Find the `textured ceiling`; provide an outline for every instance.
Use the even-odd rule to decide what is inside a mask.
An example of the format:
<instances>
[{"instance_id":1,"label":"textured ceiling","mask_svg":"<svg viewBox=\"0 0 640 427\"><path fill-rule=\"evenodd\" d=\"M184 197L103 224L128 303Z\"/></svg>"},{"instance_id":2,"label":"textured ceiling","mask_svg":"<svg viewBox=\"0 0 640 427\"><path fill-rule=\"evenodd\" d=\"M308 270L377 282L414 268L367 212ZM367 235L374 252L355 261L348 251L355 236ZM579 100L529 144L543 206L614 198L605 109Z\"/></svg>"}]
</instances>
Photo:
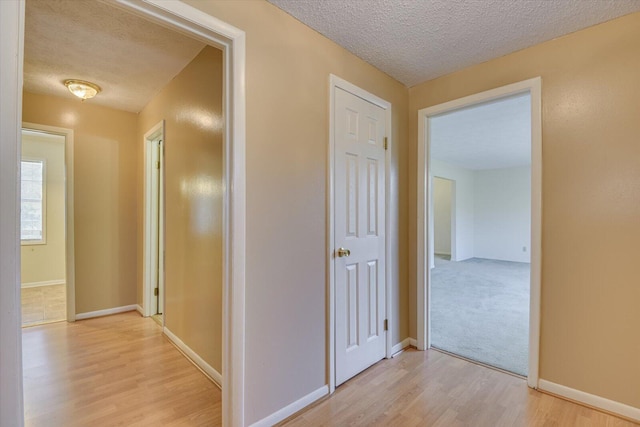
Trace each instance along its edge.
<instances>
[{"instance_id":1,"label":"textured ceiling","mask_svg":"<svg viewBox=\"0 0 640 427\"><path fill-rule=\"evenodd\" d=\"M468 66L479 63L627 14L640 10L640 0L349 0L267 0L409 87Z\"/></svg>"},{"instance_id":2,"label":"textured ceiling","mask_svg":"<svg viewBox=\"0 0 640 427\"><path fill-rule=\"evenodd\" d=\"M139 112L151 98L188 64L204 46L204 44L101 2L72 0L26 0L24 87L26 91L64 97L73 98L62 82L67 79L79 79L94 82L102 88L102 93L89 102L131 112Z\"/></svg>"},{"instance_id":3,"label":"textured ceiling","mask_svg":"<svg viewBox=\"0 0 640 427\"><path fill-rule=\"evenodd\" d=\"M522 94L436 116L430 119L431 157L466 169L475 170L497 169L531 165L530 94Z\"/></svg>"}]
</instances>

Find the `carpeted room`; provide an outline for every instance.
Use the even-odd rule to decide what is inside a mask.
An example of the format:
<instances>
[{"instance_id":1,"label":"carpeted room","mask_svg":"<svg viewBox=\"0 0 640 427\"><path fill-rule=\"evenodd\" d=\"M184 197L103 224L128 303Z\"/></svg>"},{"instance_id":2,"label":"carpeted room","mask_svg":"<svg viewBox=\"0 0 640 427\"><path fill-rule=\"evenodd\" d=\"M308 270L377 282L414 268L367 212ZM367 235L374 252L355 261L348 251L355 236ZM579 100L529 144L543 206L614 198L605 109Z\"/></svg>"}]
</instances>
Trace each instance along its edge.
<instances>
[{"instance_id":1,"label":"carpeted room","mask_svg":"<svg viewBox=\"0 0 640 427\"><path fill-rule=\"evenodd\" d=\"M430 291L431 344L435 347L460 356L524 376L528 373L531 220L531 148L530 95L524 94L504 98L437 116L430 121L433 227Z\"/></svg>"}]
</instances>

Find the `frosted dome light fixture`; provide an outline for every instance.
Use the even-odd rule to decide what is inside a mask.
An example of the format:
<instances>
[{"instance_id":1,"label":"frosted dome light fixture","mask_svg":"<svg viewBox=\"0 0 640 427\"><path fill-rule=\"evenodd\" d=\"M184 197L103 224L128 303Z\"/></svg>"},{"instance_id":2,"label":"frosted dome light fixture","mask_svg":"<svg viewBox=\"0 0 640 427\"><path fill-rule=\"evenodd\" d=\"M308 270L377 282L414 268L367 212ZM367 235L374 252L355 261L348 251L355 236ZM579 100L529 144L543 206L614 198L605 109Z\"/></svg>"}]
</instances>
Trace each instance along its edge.
<instances>
[{"instance_id":1,"label":"frosted dome light fixture","mask_svg":"<svg viewBox=\"0 0 640 427\"><path fill-rule=\"evenodd\" d=\"M68 88L71 93L82 100L89 99L94 97L101 92L101 88L97 85L93 83L81 80L68 79L64 81L64 85Z\"/></svg>"}]
</instances>

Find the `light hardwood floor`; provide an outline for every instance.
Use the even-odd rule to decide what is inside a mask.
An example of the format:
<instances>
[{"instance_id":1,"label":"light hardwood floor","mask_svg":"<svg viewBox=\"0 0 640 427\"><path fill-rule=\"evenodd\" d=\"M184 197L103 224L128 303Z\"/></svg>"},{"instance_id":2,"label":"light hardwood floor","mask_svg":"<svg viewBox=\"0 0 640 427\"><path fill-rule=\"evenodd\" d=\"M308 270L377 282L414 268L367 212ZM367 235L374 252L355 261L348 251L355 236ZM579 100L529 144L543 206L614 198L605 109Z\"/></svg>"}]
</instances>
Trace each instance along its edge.
<instances>
[{"instance_id":1,"label":"light hardwood floor","mask_svg":"<svg viewBox=\"0 0 640 427\"><path fill-rule=\"evenodd\" d=\"M197 369L161 334L161 328L152 320L132 312L71 323L64 322L23 329L23 341L26 426L216 426L221 424L221 391ZM339 387L333 395L286 421L286 427L327 426L466 426L481 427L488 426L630 427L636 424L548 395L529 389L523 379L471 363L433 350L424 352L409 350L392 359L382 361Z\"/></svg>"},{"instance_id":2,"label":"light hardwood floor","mask_svg":"<svg viewBox=\"0 0 640 427\"><path fill-rule=\"evenodd\" d=\"M62 322L23 329L24 392L25 398L25 426L96 426L215 426L221 424L221 391L185 358L161 333L161 329L152 319L140 317L135 311L117 315L68 323Z\"/></svg>"},{"instance_id":3,"label":"light hardwood floor","mask_svg":"<svg viewBox=\"0 0 640 427\"><path fill-rule=\"evenodd\" d=\"M289 427L324 426L430 426L455 427L459 426L486 427L508 426L609 427L638 426L630 422L548 395L529 389L523 379L432 350L421 352L414 350L407 350L395 358L382 361L336 389L333 395L282 424Z\"/></svg>"},{"instance_id":4,"label":"light hardwood floor","mask_svg":"<svg viewBox=\"0 0 640 427\"><path fill-rule=\"evenodd\" d=\"M21 289L22 321L22 326L29 326L66 320L66 285L55 285L41 286Z\"/></svg>"}]
</instances>

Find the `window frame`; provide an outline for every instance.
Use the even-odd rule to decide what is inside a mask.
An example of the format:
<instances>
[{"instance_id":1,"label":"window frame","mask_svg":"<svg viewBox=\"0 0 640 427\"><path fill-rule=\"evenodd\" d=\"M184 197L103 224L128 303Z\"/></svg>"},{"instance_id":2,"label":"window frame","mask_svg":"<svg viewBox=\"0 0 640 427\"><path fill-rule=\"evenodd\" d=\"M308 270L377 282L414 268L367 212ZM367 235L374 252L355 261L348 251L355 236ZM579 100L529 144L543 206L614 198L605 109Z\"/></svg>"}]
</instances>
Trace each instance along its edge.
<instances>
[{"instance_id":1,"label":"window frame","mask_svg":"<svg viewBox=\"0 0 640 427\"><path fill-rule=\"evenodd\" d=\"M38 157L22 156L20 160L20 207L22 211L22 203L23 199L22 194L22 184L23 180L22 173L22 162L30 162L34 163L37 162L42 164L42 195L41 199L42 215L42 237L39 239L22 239L22 220L20 214L20 238L21 246L38 245L46 245L46 225L47 211L46 207L47 185L46 187L47 179L47 170L46 159Z\"/></svg>"}]
</instances>

